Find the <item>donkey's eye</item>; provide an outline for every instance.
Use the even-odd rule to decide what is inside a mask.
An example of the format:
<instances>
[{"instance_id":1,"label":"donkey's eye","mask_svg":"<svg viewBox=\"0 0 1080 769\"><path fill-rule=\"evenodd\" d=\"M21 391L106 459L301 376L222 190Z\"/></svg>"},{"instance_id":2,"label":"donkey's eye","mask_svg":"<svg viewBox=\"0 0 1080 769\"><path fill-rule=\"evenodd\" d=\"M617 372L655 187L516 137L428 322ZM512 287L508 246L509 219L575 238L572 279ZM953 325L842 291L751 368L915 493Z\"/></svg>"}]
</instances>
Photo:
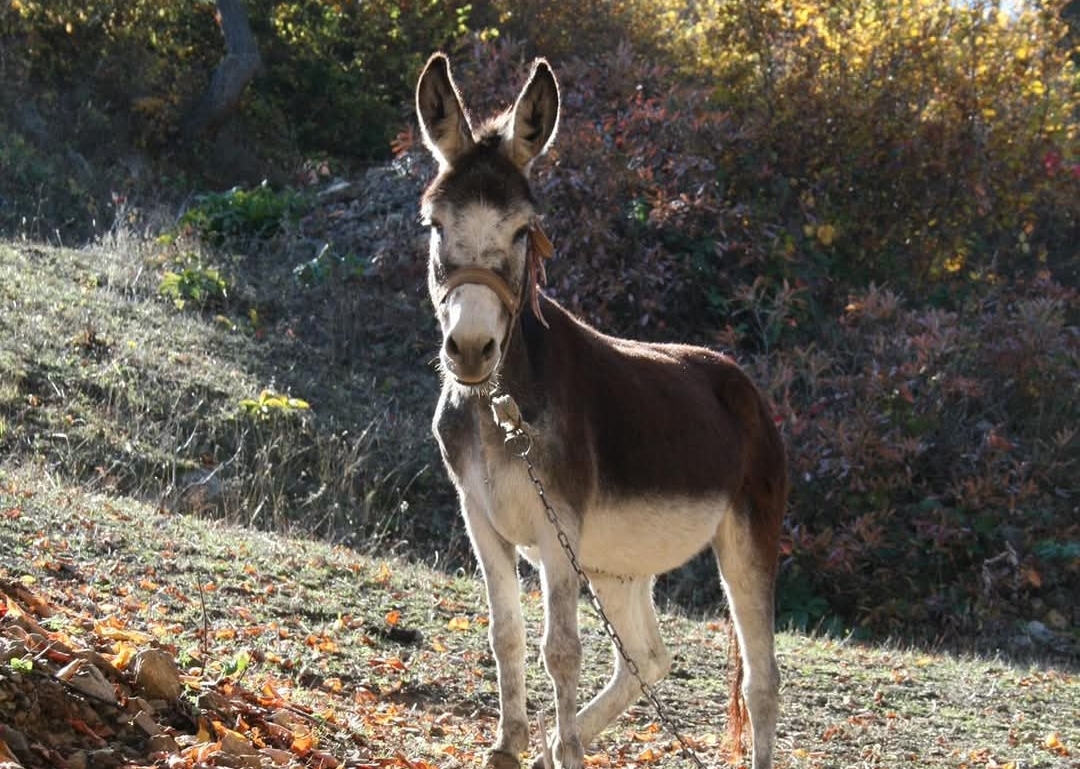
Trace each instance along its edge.
<instances>
[{"instance_id":1,"label":"donkey's eye","mask_svg":"<svg viewBox=\"0 0 1080 769\"><path fill-rule=\"evenodd\" d=\"M528 226L523 226L514 232L513 241L516 247L524 243L529 231Z\"/></svg>"}]
</instances>

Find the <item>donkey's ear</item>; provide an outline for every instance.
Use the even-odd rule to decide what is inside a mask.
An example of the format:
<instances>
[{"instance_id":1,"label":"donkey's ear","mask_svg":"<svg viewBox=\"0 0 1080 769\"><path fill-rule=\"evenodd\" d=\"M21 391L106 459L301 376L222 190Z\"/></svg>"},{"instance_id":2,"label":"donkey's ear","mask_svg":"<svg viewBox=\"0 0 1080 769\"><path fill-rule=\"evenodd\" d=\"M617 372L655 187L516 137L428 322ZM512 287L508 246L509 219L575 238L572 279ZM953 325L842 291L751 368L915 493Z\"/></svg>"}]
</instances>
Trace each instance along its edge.
<instances>
[{"instance_id":1,"label":"donkey's ear","mask_svg":"<svg viewBox=\"0 0 1080 769\"><path fill-rule=\"evenodd\" d=\"M536 59L529 80L514 104L511 124L510 149L512 159L526 174L533 160L546 152L554 138L558 122L560 102L558 86L554 75L546 59Z\"/></svg>"},{"instance_id":2,"label":"donkey's ear","mask_svg":"<svg viewBox=\"0 0 1080 769\"><path fill-rule=\"evenodd\" d=\"M441 169L450 166L462 154L473 146L472 130L457 88L451 76L448 57L441 53L436 53L430 57L419 79L416 95L416 107L424 143L438 161Z\"/></svg>"}]
</instances>

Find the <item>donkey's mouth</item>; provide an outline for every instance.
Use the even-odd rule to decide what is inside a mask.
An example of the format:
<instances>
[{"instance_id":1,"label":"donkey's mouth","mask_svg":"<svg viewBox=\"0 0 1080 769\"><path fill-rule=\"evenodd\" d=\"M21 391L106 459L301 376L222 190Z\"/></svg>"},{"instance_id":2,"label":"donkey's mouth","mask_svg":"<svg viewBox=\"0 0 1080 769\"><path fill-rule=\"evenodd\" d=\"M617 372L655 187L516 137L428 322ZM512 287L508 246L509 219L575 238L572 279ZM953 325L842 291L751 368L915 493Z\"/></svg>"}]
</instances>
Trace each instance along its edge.
<instances>
[{"instance_id":1,"label":"donkey's mouth","mask_svg":"<svg viewBox=\"0 0 1080 769\"><path fill-rule=\"evenodd\" d=\"M457 384L465 388L480 388L487 384L491 378L491 373L480 378L472 379L456 375L452 376Z\"/></svg>"},{"instance_id":2,"label":"donkey's mouth","mask_svg":"<svg viewBox=\"0 0 1080 769\"><path fill-rule=\"evenodd\" d=\"M452 383L452 386L469 396L486 396L496 389L498 376L494 370L481 376L469 376L446 367L444 368L445 381Z\"/></svg>"},{"instance_id":3,"label":"donkey's mouth","mask_svg":"<svg viewBox=\"0 0 1080 769\"><path fill-rule=\"evenodd\" d=\"M440 358L441 367L446 375L457 385L466 390L482 389L488 387L492 381L498 367L485 365L473 366L464 365L445 355Z\"/></svg>"}]
</instances>

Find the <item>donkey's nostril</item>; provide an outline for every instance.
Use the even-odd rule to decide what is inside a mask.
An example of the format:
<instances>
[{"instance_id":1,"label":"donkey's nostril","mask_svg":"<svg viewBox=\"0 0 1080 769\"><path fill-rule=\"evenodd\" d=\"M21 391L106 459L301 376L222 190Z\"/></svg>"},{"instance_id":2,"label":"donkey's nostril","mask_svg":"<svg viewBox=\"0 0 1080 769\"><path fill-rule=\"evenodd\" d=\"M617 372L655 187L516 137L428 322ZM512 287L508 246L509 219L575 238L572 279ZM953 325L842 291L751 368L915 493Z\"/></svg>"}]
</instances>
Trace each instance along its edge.
<instances>
[{"instance_id":1,"label":"donkey's nostril","mask_svg":"<svg viewBox=\"0 0 1080 769\"><path fill-rule=\"evenodd\" d=\"M490 358L494 354L495 350L495 343L493 339L489 339L489 340L484 346L481 353L483 358Z\"/></svg>"},{"instance_id":2,"label":"donkey's nostril","mask_svg":"<svg viewBox=\"0 0 1080 769\"><path fill-rule=\"evenodd\" d=\"M460 350L455 340L451 337L447 337L445 344L446 350L448 354L455 357L460 355Z\"/></svg>"}]
</instances>

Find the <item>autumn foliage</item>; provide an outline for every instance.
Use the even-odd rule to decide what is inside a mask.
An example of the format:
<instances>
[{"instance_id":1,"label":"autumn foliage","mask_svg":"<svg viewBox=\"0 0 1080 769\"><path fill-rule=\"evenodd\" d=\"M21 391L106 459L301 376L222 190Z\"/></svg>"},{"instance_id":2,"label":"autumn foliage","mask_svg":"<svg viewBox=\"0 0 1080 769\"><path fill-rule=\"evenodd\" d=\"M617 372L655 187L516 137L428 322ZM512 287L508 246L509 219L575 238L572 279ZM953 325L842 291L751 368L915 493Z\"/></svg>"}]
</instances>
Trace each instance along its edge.
<instances>
[{"instance_id":1,"label":"autumn foliage","mask_svg":"<svg viewBox=\"0 0 1080 769\"><path fill-rule=\"evenodd\" d=\"M558 73L564 106L554 151L536 166L535 187L557 255L548 272L552 295L606 331L654 339L688 339L728 350L751 369L775 406L791 454L793 498L784 544L779 604L782 622L889 633L913 626L928 634L1004 629L1017 619L1077 624L1072 598L1080 589L1080 513L1076 501L1080 354L1077 244L1080 240L1080 146L1075 39L1059 1L1005 12L989 2L756 0L746 3L675 0L437 3L311 3L252 0L249 10L268 70L252 86L238 119L270 168L295 172L390 155L390 135L409 184L431 171L410 147L409 94L420 64L435 46L450 50L467 102L483 115L506 106L533 55L547 55ZM95 74L72 91L79 125L107 149L118 125L126 141L167 164L172 130L222 52L211 4L17 1L0 8L0 38L24 46L0 59L6 79L72 85L83 70ZM13 198L59 179L52 199L73 204L88 182L36 154L31 112L0 152L0 194ZM349 278L423 283L412 230L404 226L378 246L400 261L390 277L379 272L364 243L325 253ZM382 532L409 538L419 524L389 515ZM357 327L370 311L346 286ZM22 207L0 208L0 226L12 227ZM96 104L122 105L122 121ZM308 276L325 266L307 254ZM55 105L39 99L38 110L51 118ZM356 332L338 347L356 350Z\"/></svg>"},{"instance_id":2,"label":"autumn foliage","mask_svg":"<svg viewBox=\"0 0 1080 769\"><path fill-rule=\"evenodd\" d=\"M593 27L581 3L503 6L503 23L534 23L529 42L475 43L460 78L469 102L493 109L532 52L555 55L565 102L560 135L536 182L558 255L548 290L601 327L640 337L697 339L733 351L752 368L775 403L793 462L793 496L781 569L780 620L797 626L945 635L1005 632L1018 619L1046 618L1059 627L1072 621L1069 595L1080 586L1080 516L1073 500L1080 349L1075 245L1080 237L1080 145L1075 114L1077 79L1066 27L1052 7L1009 15L982 4L892 3L815 4L780 0L750 4L613 3L606 34Z\"/></svg>"}]
</instances>

